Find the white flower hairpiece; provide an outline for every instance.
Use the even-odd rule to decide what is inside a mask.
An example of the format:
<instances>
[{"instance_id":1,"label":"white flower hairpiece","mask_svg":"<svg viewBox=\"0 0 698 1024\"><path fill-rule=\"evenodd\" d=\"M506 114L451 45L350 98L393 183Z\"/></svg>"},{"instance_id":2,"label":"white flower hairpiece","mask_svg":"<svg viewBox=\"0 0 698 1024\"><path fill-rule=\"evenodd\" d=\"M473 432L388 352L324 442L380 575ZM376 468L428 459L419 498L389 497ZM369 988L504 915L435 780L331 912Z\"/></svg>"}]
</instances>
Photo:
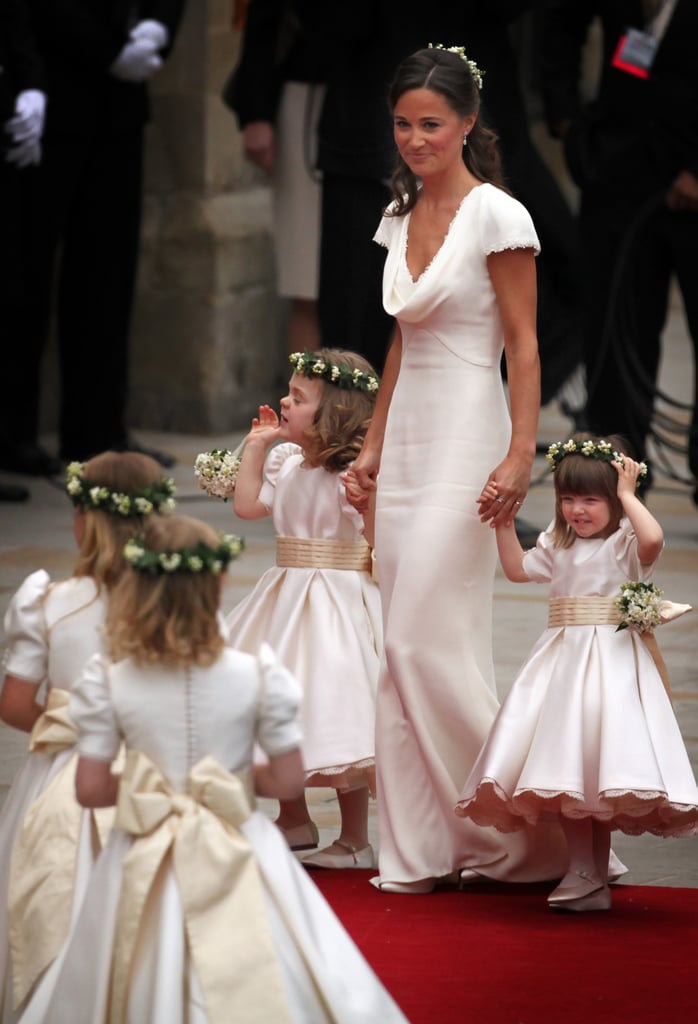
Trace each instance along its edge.
<instances>
[{"instance_id":1,"label":"white flower hairpiece","mask_svg":"<svg viewBox=\"0 0 698 1024\"><path fill-rule=\"evenodd\" d=\"M129 540L123 550L124 559L136 570L158 575L177 573L185 573L198 574L208 572L218 576L230 562L236 559L244 548L244 540L236 535L221 533L219 546L214 549L200 541L195 547L159 552L145 548L142 537L137 535Z\"/></svg>"},{"instance_id":2,"label":"white flower hairpiece","mask_svg":"<svg viewBox=\"0 0 698 1024\"><path fill-rule=\"evenodd\" d=\"M309 350L292 353L289 357L294 373L311 378L319 377L341 389L354 389L374 393L378 391L380 384L380 379L373 373L351 368L345 364L335 363Z\"/></svg>"},{"instance_id":3,"label":"white flower hairpiece","mask_svg":"<svg viewBox=\"0 0 698 1024\"><path fill-rule=\"evenodd\" d=\"M546 458L553 472L565 457L572 455L580 455L609 463L618 463L623 466L624 460L622 453L615 451L610 443L604 440L596 442L590 439L579 439L571 438L564 442L555 442L550 445L546 454ZM640 466L638 481L647 475L647 465L641 461Z\"/></svg>"},{"instance_id":4,"label":"white flower hairpiece","mask_svg":"<svg viewBox=\"0 0 698 1024\"><path fill-rule=\"evenodd\" d=\"M66 476L66 491L74 506L89 510L98 510L126 517L136 517L148 515L155 511L162 513L171 513L176 507L174 496L176 490L174 480L170 477L164 477L155 483L132 493L113 491L100 483L85 478L85 468L82 462L72 462L67 465Z\"/></svg>"},{"instance_id":5,"label":"white flower hairpiece","mask_svg":"<svg viewBox=\"0 0 698 1024\"><path fill-rule=\"evenodd\" d=\"M241 453L243 444L233 451L226 449L214 449L209 452L204 452L197 455L194 465L194 472L199 481L199 487L211 496L219 497L226 501L233 496L237 477L241 463Z\"/></svg>"},{"instance_id":6,"label":"white flower hairpiece","mask_svg":"<svg viewBox=\"0 0 698 1024\"><path fill-rule=\"evenodd\" d=\"M479 68L475 62L467 57L465 48L461 46L452 46L446 47L442 44L435 44L429 43L427 48L441 50L452 53L460 57L468 66L478 89L482 90L483 79L485 72Z\"/></svg>"}]
</instances>

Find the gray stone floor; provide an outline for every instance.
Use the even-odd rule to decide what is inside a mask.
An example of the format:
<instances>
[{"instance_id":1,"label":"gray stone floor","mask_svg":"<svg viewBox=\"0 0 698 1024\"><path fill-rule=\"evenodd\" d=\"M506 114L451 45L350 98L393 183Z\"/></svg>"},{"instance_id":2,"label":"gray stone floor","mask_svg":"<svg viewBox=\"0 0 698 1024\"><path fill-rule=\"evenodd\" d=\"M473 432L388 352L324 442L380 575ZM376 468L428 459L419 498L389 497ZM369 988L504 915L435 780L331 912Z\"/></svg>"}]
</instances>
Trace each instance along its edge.
<instances>
[{"instance_id":1,"label":"gray stone floor","mask_svg":"<svg viewBox=\"0 0 698 1024\"><path fill-rule=\"evenodd\" d=\"M691 603L696 611L661 629L659 638L671 679L675 709L694 769L698 769L698 518L689 487L660 473L647 502L666 530L666 548L655 580L672 600ZM28 573L41 566L55 576L70 575L75 553L71 509L59 481L26 479L33 496L25 505L0 504L0 607L4 609L12 593ZM208 497L198 490L192 469L196 454L212 447L237 444L239 437L200 437L139 431L142 441L173 453L179 461L173 472L178 486L180 511L205 519L217 528L244 534L247 544L245 555L232 569L224 600L228 609L245 594L274 559L274 537L270 522L243 523L236 520L230 505ZM545 589L534 584L510 584L498 570L495 589L495 659L500 696L504 696L522 660L545 624L547 595ZM617 835L613 846L629 868L626 883L698 887L698 838L668 840ZM691 354L680 308L675 302L664 339L665 357L662 369L662 386L672 396L691 403ZM542 455L535 461L534 480L522 515L537 530L547 525L552 513L553 494L551 478ZM0 724L0 800L4 797L23 752L27 738ZM312 814L321 830L321 844L332 841L338 818L332 791L318 790L311 793ZM542 443L565 439L571 431L571 423L554 402L542 411L539 438ZM371 810L371 836L375 843L376 827L375 806ZM680 458L671 459L680 476L687 472ZM273 816L274 804L269 800L264 807ZM52 447L56 439L46 437L47 446Z\"/></svg>"}]
</instances>

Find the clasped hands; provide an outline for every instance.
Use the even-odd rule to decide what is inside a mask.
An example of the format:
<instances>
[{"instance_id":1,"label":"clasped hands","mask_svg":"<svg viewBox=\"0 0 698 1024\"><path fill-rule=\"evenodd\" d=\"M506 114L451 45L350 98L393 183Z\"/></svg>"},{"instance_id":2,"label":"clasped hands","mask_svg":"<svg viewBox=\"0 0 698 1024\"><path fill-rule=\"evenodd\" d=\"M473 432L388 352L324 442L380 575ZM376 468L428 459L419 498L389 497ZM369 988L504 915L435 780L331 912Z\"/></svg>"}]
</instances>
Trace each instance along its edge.
<instances>
[{"instance_id":1,"label":"clasped hands","mask_svg":"<svg viewBox=\"0 0 698 1024\"><path fill-rule=\"evenodd\" d=\"M120 80L137 83L149 80L164 64L159 52L169 44L169 34L167 28L160 22L148 18L138 23L129 33L129 40L124 46L110 68L110 73Z\"/></svg>"},{"instance_id":2,"label":"clasped hands","mask_svg":"<svg viewBox=\"0 0 698 1024\"><path fill-rule=\"evenodd\" d=\"M5 123L5 131L12 137L12 144L6 154L6 161L20 168L39 163L41 158L41 137L43 132L46 103L46 94L37 88L20 92L16 98L14 116Z\"/></svg>"}]
</instances>

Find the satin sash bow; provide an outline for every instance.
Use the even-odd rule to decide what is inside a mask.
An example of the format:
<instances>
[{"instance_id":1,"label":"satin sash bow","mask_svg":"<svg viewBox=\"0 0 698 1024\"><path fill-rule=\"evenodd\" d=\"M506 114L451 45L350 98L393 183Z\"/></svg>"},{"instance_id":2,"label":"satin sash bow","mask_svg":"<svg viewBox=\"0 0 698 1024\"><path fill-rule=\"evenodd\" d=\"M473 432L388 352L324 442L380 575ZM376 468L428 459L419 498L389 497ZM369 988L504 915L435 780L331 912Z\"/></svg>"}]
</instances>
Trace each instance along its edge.
<instances>
[{"instance_id":1,"label":"satin sash bow","mask_svg":"<svg viewBox=\"0 0 698 1024\"><path fill-rule=\"evenodd\" d=\"M29 747L30 752L52 754L70 747L75 746L78 737L76 728L70 718L68 708L70 695L69 691L59 688L51 688L48 692L46 707L35 723L30 736Z\"/></svg>"},{"instance_id":2,"label":"satin sash bow","mask_svg":"<svg viewBox=\"0 0 698 1024\"><path fill-rule=\"evenodd\" d=\"M131 966L148 897L158 884L158 871L169 856L181 897L189 952L205 998L209 1024L227 1024L232 1020L245 1024L291 1021L269 926L260 876L253 849L238 829L250 814L250 803L242 780L222 768L212 757L203 758L190 773L186 793L175 792L155 764L142 753L128 751L120 787L115 826L133 835L134 842L124 861L112 972L110 1024L119 1024L126 1019Z\"/></svg>"}]
</instances>

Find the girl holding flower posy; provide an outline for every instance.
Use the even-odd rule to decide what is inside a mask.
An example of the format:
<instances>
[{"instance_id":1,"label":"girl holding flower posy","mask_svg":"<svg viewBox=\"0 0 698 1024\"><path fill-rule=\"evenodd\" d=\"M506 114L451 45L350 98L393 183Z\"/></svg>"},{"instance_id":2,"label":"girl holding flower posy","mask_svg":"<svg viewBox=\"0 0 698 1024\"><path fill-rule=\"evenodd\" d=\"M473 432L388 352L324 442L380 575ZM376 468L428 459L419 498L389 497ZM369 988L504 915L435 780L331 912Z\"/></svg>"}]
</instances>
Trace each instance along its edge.
<instances>
[{"instance_id":1,"label":"girl holding flower posy","mask_svg":"<svg viewBox=\"0 0 698 1024\"><path fill-rule=\"evenodd\" d=\"M459 798L456 813L508 833L543 820L556 819L561 823L569 851L568 871L547 901L552 909L575 911L603 910L611 908L608 871L611 830L679 837L698 833L698 789L667 692L650 647L643 641L654 626L690 609L660 601L661 593L649 580L664 543L662 528L635 493L645 466L620 453L621 440L585 437L550 446L548 457L555 474L555 518L532 551L523 552L512 524L496 523L498 550L506 576L513 581L550 583L549 623L516 678ZM496 496L496 488L488 483L480 501L485 508Z\"/></svg>"},{"instance_id":2,"label":"girl holding flower posy","mask_svg":"<svg viewBox=\"0 0 698 1024\"><path fill-rule=\"evenodd\" d=\"M104 648L104 624L110 595L126 566L123 556L124 543L150 517L173 509L174 485L154 459L140 453L107 452L68 467L66 489L75 508L73 529L80 553L71 578L53 582L43 569L28 576L11 601L4 620L7 637L0 716L10 726L31 734L28 754L17 774L0 816L0 1018L6 1024L19 1018L37 1020L50 999L54 977L75 908L79 905L106 824L76 804L74 791L76 731L68 711L69 693L89 658Z\"/></svg>"},{"instance_id":3,"label":"girl holding flower posy","mask_svg":"<svg viewBox=\"0 0 698 1024\"><path fill-rule=\"evenodd\" d=\"M375 772L374 744L375 696L382 639L379 590L372 576L372 523L370 514L358 513L347 501L342 475L359 453L373 410L380 380L362 356L342 350L324 349L290 355L292 372L288 395L282 399L280 417L268 406L262 406L246 438L234 493L234 512L244 520L272 516L277 534L277 564L263 575L253 592L227 616L231 643L239 649L253 651L265 640L272 644L283 664L293 671L304 689L301 713L307 786L333 787L337 792L342 826L338 839L324 850L303 860L308 867L373 867L374 855L368 840L368 803ZM309 850L318 845L318 832L303 796L294 801L282 800L277 822L292 849Z\"/></svg>"},{"instance_id":4,"label":"girl holding flower posy","mask_svg":"<svg viewBox=\"0 0 698 1024\"><path fill-rule=\"evenodd\" d=\"M114 828L96 866L75 924L44 1024L186 1021L190 1024L273 1021L288 1024L360 1023L376 1020L405 1024L405 1018L376 978L275 827L255 806L255 796L290 798L303 791L303 772L297 716L300 687L265 644L253 655L230 649L219 625L222 574L241 549L238 537L220 536L204 523L184 516L152 523L128 545L124 555L132 566L112 595L107 624L109 658L95 655L74 688L71 703L78 733L77 799L87 808L117 804ZM110 765L122 742L125 748L124 770L117 776ZM266 752L267 763L252 766L255 742Z\"/></svg>"}]
</instances>

